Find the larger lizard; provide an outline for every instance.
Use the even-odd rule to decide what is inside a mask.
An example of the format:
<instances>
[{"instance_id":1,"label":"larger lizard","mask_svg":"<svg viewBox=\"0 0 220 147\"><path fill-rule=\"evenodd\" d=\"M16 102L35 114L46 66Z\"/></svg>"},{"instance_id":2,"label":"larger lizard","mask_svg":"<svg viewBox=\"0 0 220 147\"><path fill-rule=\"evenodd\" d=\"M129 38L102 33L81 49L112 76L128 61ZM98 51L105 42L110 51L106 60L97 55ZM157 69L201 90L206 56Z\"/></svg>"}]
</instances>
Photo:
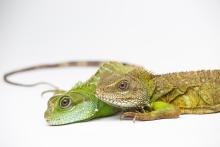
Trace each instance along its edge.
<instances>
[{"instance_id":1,"label":"larger lizard","mask_svg":"<svg viewBox=\"0 0 220 147\"><path fill-rule=\"evenodd\" d=\"M187 72L183 72L160 75L155 75L139 67L126 74L122 73L118 73L106 75L102 77L97 86L96 92L96 96L101 100L107 103L116 107L124 108L128 108L135 107L144 110L148 112L126 112L122 115L127 118L132 118L138 120L152 120L164 118L173 118L177 117L181 114L202 114L220 112L220 70L207 70Z\"/></svg>"}]
</instances>

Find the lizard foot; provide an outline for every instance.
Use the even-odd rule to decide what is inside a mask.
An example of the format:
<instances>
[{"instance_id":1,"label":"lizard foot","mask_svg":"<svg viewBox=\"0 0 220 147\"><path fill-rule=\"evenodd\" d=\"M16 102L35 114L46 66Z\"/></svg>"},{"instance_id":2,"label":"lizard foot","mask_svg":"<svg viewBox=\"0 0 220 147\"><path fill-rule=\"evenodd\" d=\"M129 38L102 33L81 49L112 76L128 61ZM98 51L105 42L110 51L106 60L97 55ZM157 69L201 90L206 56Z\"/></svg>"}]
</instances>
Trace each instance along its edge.
<instances>
[{"instance_id":1,"label":"lizard foot","mask_svg":"<svg viewBox=\"0 0 220 147\"><path fill-rule=\"evenodd\" d=\"M160 119L173 118L177 118L179 115L179 113L174 112L166 113L162 113L158 112L160 113L148 112L143 113L137 112L126 112L122 114L123 117L121 118L126 119L133 119L133 121L135 120L144 121L148 121Z\"/></svg>"},{"instance_id":2,"label":"lizard foot","mask_svg":"<svg viewBox=\"0 0 220 147\"><path fill-rule=\"evenodd\" d=\"M147 120L146 119L146 113L134 112L126 112L122 114L120 118L123 119L129 120L133 120L134 124L136 120ZM145 118L145 119L143 119L143 114Z\"/></svg>"}]
</instances>

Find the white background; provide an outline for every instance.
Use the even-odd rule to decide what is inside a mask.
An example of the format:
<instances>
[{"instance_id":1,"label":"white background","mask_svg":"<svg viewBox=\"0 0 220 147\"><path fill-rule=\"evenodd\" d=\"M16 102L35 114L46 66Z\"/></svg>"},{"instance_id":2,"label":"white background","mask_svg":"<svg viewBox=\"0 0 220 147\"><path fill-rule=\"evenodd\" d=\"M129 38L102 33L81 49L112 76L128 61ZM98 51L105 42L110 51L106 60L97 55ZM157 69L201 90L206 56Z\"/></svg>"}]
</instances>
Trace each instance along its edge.
<instances>
[{"instance_id":1,"label":"white background","mask_svg":"<svg viewBox=\"0 0 220 147\"><path fill-rule=\"evenodd\" d=\"M0 0L0 75L8 71L35 64L59 62L69 60L88 59L92 60L99 59L125 61L142 65L147 69L157 73L203 69L220 69L220 2L216 0L186 0L182 1L174 0L156 0L152 1L146 0L68 0L36 0ZM209 146L220 147L220 114L200 115L184 115L177 119L163 120L144 122L120 121L118 116L99 119L88 122L55 127L47 126L43 116L49 96L43 99L40 98L40 93L49 87L43 86L32 88L25 88L12 86L4 83L1 78L0 89L0 147L12 146L21 147L42 147L97 146L152 146L205 147ZM87 79L96 69L69 68L69 69L40 71L14 76L13 80L29 83L41 80L52 82L64 89L68 89L78 81Z\"/></svg>"}]
</instances>

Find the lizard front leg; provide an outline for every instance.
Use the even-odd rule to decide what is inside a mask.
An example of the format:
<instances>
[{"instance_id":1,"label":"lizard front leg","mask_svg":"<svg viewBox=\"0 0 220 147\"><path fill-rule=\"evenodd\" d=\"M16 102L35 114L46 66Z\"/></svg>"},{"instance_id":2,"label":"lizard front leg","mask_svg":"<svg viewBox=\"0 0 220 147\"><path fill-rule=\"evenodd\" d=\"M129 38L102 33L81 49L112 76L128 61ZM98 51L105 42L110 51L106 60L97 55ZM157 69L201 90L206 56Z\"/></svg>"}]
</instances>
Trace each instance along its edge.
<instances>
[{"instance_id":1,"label":"lizard front leg","mask_svg":"<svg viewBox=\"0 0 220 147\"><path fill-rule=\"evenodd\" d=\"M177 118L180 114L180 110L176 107L173 105L163 102L155 102L151 104L151 107L152 111L148 112L141 113L139 112L127 112L123 113L123 117L121 118L129 119L133 119L143 121L147 121L160 119L173 118Z\"/></svg>"}]
</instances>

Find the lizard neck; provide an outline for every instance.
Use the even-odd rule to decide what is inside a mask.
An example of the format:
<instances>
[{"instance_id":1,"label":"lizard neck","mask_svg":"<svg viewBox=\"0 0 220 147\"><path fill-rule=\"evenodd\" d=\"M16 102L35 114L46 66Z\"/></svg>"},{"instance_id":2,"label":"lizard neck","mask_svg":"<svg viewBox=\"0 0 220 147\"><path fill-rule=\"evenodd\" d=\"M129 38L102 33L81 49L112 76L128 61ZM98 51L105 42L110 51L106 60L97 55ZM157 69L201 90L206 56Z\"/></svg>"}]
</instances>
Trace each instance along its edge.
<instances>
[{"instance_id":1,"label":"lizard neck","mask_svg":"<svg viewBox=\"0 0 220 147\"><path fill-rule=\"evenodd\" d=\"M153 96L156 86L156 85L153 79L157 77L157 75L155 75L149 71L148 71L143 68L138 68L134 70L131 73L131 75L135 77L140 80L143 84L145 88L146 92L145 90L146 93L145 98L145 103L146 101L145 105L148 105L146 106L150 105L152 96Z\"/></svg>"},{"instance_id":2,"label":"lizard neck","mask_svg":"<svg viewBox=\"0 0 220 147\"><path fill-rule=\"evenodd\" d=\"M156 86L156 85L153 79L148 79L150 80L146 80L145 79L144 84L146 88L146 99L148 99L148 102L151 103L153 97L155 92Z\"/></svg>"}]
</instances>

